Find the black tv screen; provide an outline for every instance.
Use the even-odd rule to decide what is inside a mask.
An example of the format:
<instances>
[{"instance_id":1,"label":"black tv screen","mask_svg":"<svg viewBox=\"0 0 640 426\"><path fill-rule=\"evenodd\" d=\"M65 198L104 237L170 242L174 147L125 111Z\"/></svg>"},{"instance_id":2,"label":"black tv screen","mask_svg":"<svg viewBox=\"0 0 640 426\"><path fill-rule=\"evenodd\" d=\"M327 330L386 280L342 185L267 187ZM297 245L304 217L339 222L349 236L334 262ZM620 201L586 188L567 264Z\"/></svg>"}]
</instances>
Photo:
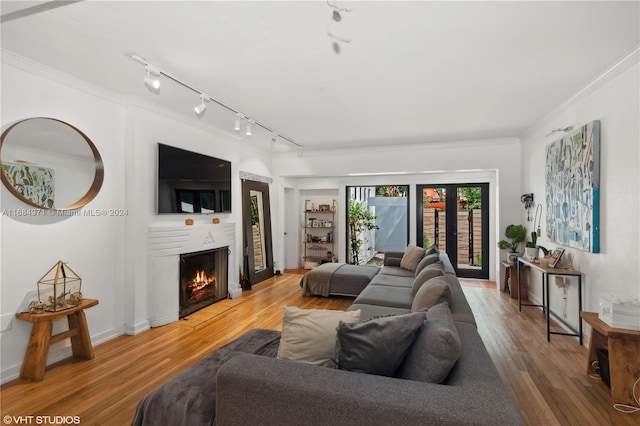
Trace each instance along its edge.
<instances>
[{"instance_id":1,"label":"black tv screen","mask_svg":"<svg viewBox=\"0 0 640 426\"><path fill-rule=\"evenodd\" d=\"M225 160L159 143L158 148L158 171L157 210L159 214L174 213L208 213L231 212L231 163Z\"/></svg>"}]
</instances>

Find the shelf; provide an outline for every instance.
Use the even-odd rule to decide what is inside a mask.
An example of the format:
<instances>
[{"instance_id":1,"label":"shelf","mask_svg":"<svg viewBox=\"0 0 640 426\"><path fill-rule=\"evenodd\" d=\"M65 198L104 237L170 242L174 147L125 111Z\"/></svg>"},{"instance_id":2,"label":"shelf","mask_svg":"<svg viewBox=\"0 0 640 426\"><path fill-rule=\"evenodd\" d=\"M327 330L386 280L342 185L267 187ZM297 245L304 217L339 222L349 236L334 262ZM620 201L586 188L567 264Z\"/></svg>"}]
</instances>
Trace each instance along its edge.
<instances>
[{"instance_id":1,"label":"shelf","mask_svg":"<svg viewBox=\"0 0 640 426\"><path fill-rule=\"evenodd\" d=\"M327 210L308 210L303 212L305 220L302 225L303 230L309 240L302 242L304 249L304 254L303 259L306 260L320 262L332 262L336 260L333 255L335 240L333 237L335 234L335 211ZM312 241L311 239L327 238L328 235L331 241ZM316 227L311 225L316 223Z\"/></svg>"}]
</instances>

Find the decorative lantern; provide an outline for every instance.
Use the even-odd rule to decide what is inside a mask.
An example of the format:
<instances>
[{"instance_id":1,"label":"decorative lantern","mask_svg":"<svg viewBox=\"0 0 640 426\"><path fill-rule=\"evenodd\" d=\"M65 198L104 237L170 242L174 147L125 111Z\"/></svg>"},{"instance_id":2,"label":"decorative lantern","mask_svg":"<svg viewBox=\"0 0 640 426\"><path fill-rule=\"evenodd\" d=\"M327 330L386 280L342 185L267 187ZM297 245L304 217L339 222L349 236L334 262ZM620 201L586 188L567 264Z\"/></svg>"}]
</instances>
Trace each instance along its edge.
<instances>
[{"instance_id":1,"label":"decorative lantern","mask_svg":"<svg viewBox=\"0 0 640 426\"><path fill-rule=\"evenodd\" d=\"M45 310L53 312L64 310L78 305L82 299L81 288L82 279L69 267L60 259L38 282L38 299L46 305Z\"/></svg>"}]
</instances>

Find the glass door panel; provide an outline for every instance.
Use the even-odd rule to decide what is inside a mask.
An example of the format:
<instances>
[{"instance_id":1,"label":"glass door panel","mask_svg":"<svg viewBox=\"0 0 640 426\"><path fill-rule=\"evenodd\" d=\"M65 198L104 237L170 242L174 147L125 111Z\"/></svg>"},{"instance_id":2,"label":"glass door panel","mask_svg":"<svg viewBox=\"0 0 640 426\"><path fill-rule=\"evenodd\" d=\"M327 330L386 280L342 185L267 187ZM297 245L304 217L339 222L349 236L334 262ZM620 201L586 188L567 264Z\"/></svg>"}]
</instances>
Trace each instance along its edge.
<instances>
[{"instance_id":1,"label":"glass door panel","mask_svg":"<svg viewBox=\"0 0 640 426\"><path fill-rule=\"evenodd\" d=\"M418 185L418 230L417 242L425 247L435 244L440 251L447 253L458 275L462 277L477 278L488 278L488 219L487 210L481 207L488 205L488 184L451 184L436 186Z\"/></svg>"}]
</instances>

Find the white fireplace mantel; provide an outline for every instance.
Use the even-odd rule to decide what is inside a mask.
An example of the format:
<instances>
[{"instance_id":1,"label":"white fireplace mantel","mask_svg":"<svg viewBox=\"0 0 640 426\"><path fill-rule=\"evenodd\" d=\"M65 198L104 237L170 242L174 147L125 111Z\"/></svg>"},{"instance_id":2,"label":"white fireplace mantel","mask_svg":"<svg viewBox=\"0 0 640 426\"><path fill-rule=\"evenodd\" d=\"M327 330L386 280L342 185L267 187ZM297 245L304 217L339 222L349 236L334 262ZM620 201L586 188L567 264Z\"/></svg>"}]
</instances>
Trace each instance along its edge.
<instances>
[{"instance_id":1,"label":"white fireplace mantel","mask_svg":"<svg viewBox=\"0 0 640 426\"><path fill-rule=\"evenodd\" d=\"M149 226L148 238L149 270L147 275L149 278L148 287L150 295L149 300L149 317L151 327L160 326L179 320L179 255L183 254L224 247L229 247L229 277L228 290L230 299L238 297L242 294L242 289L232 273L235 264L235 223L179 225L172 223L155 223Z\"/></svg>"}]
</instances>

